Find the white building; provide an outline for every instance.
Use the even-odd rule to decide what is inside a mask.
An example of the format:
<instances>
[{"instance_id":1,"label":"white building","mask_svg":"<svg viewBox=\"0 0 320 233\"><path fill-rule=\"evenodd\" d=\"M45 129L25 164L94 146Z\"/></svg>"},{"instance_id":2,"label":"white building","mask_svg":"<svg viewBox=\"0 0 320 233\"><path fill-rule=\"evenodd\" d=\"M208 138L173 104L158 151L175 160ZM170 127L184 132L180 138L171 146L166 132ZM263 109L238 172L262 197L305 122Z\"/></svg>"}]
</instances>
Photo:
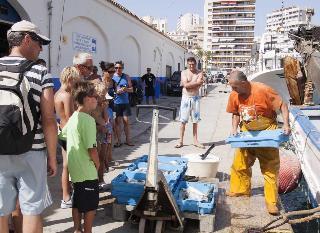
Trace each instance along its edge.
<instances>
[{"instance_id":1,"label":"white building","mask_svg":"<svg viewBox=\"0 0 320 233\"><path fill-rule=\"evenodd\" d=\"M180 15L177 24L177 33L188 32L198 26L203 24L203 19L197 14L189 13L187 13L183 15Z\"/></svg>"},{"instance_id":2,"label":"white building","mask_svg":"<svg viewBox=\"0 0 320 233\"><path fill-rule=\"evenodd\" d=\"M96 65L101 61L111 61L122 60L125 64L125 68L124 72L133 77L140 76L145 73L147 67L151 67L154 74L159 77L168 77L175 71L184 67L186 49L159 31L151 27L130 11L112 0L42 0L2 0L0 3L1 7L0 22L0 40L5 42L6 36L6 30L10 28L13 23L23 19L29 20L39 26L42 33L49 36L52 40L51 46L44 46L44 50L41 54L41 58L45 59L52 74L57 77L65 66L71 65L74 54L83 51L92 53ZM2 42L0 48L0 53L5 53L5 47Z\"/></svg>"},{"instance_id":3,"label":"white building","mask_svg":"<svg viewBox=\"0 0 320 233\"><path fill-rule=\"evenodd\" d=\"M163 33L167 33L168 24L167 19L156 19L155 17L151 16L145 16L141 18L147 23L153 27L157 29Z\"/></svg>"},{"instance_id":4,"label":"white building","mask_svg":"<svg viewBox=\"0 0 320 233\"><path fill-rule=\"evenodd\" d=\"M265 29L265 33L262 35L260 49L259 51L260 55L261 64L260 70L269 69L280 68L282 64L281 61L284 57L288 56L299 57L300 55L295 51L294 46L294 41L288 37L288 32L291 30L297 30L301 26L307 26L307 10L294 6L276 10L266 16L266 20L267 24Z\"/></svg>"},{"instance_id":5,"label":"white building","mask_svg":"<svg viewBox=\"0 0 320 233\"><path fill-rule=\"evenodd\" d=\"M168 35L169 37L183 46L188 49L189 52L196 53L196 49L198 48L202 48L203 46L203 33L204 35L203 26L201 25L199 25L187 32L182 31L180 32L169 32Z\"/></svg>"},{"instance_id":6,"label":"white building","mask_svg":"<svg viewBox=\"0 0 320 233\"><path fill-rule=\"evenodd\" d=\"M283 31L287 32L291 29L297 30L296 29L301 25L307 25L307 17L306 10L295 6L291 6L293 7L289 7L272 11L272 13L268 14L267 13L266 20L267 23L265 31L268 32Z\"/></svg>"},{"instance_id":7,"label":"white building","mask_svg":"<svg viewBox=\"0 0 320 233\"><path fill-rule=\"evenodd\" d=\"M204 36L203 49L208 50L213 52L212 60L209 63L209 68L229 71L234 67L243 67L250 58L251 56L251 50L254 43L255 7L255 0L239 0L235 1L217 0L205 0L204 11Z\"/></svg>"},{"instance_id":8,"label":"white building","mask_svg":"<svg viewBox=\"0 0 320 233\"><path fill-rule=\"evenodd\" d=\"M195 50L197 48L203 48L204 33L204 29L203 24L201 25L196 26L188 32L188 35L189 39L192 43L192 49Z\"/></svg>"}]
</instances>

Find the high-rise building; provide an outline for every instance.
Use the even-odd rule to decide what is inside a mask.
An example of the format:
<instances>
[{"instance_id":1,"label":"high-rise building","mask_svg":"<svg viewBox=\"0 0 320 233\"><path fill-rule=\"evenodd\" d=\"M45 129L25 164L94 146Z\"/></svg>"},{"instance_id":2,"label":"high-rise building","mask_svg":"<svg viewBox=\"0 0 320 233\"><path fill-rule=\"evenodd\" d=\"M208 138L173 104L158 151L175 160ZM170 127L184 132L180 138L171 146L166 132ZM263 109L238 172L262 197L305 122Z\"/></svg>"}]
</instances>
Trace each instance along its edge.
<instances>
[{"instance_id":1,"label":"high-rise building","mask_svg":"<svg viewBox=\"0 0 320 233\"><path fill-rule=\"evenodd\" d=\"M203 29L203 25L199 25L194 27L193 28L187 32L181 31L183 32L169 32L168 35L170 38L182 45L189 50L187 51L190 52L196 53L196 50L203 47L203 33L204 35Z\"/></svg>"},{"instance_id":2,"label":"high-rise building","mask_svg":"<svg viewBox=\"0 0 320 233\"><path fill-rule=\"evenodd\" d=\"M260 51L259 49L260 58L264 62L260 62L262 67L259 69L269 69L280 68L282 64L281 61L284 57L288 56L299 57L300 55L295 51L294 46L294 41L288 37L288 32L291 30L297 30L301 26L308 26L307 13L307 9L303 9L295 6L290 6L292 7L283 8L275 10L271 13L266 15L266 20L267 24L265 30L261 38Z\"/></svg>"},{"instance_id":3,"label":"high-rise building","mask_svg":"<svg viewBox=\"0 0 320 233\"><path fill-rule=\"evenodd\" d=\"M190 13L186 13L186 14L180 16L177 23L177 32L179 33L184 32L188 32L191 30L192 30L199 25L203 24L203 19L197 14Z\"/></svg>"},{"instance_id":4,"label":"high-rise building","mask_svg":"<svg viewBox=\"0 0 320 233\"><path fill-rule=\"evenodd\" d=\"M252 47L254 43L255 8L255 0L205 0L204 11L204 36L203 49L206 51L212 51L212 58L208 65L208 68L230 71L234 67L243 67L250 58Z\"/></svg>"},{"instance_id":5,"label":"high-rise building","mask_svg":"<svg viewBox=\"0 0 320 233\"><path fill-rule=\"evenodd\" d=\"M306 9L302 9L298 7L294 6L293 6L285 8L276 10L275 10L271 13L266 16L267 23L265 32L266 31L267 32L283 31L287 32L291 30L292 29L296 30L300 25L307 25L307 18Z\"/></svg>"},{"instance_id":6,"label":"high-rise building","mask_svg":"<svg viewBox=\"0 0 320 233\"><path fill-rule=\"evenodd\" d=\"M168 24L167 19L156 19L155 17L151 16L146 16L142 17L143 20L150 25L155 28L164 33L167 33Z\"/></svg>"}]
</instances>

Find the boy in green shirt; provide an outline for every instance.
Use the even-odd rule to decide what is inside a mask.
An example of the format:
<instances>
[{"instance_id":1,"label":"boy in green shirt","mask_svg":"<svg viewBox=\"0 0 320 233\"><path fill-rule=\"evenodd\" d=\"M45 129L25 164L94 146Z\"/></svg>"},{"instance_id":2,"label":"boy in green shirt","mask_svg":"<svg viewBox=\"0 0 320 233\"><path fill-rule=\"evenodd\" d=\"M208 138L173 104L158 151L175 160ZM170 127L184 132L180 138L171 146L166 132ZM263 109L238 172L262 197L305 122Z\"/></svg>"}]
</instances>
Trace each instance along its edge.
<instances>
[{"instance_id":1,"label":"boy in green shirt","mask_svg":"<svg viewBox=\"0 0 320 233\"><path fill-rule=\"evenodd\" d=\"M78 108L69 119L59 136L60 138L68 141L67 146L68 169L74 188L72 214L74 223L75 233L91 233L95 212L98 206L99 200L99 191L97 170L100 168L99 159L96 147L96 127L95 120L90 115L91 112L97 108L97 96L93 84L86 81L79 81L74 86L72 93L73 97L77 104ZM84 216L84 227L83 232L81 225L82 213Z\"/></svg>"}]
</instances>

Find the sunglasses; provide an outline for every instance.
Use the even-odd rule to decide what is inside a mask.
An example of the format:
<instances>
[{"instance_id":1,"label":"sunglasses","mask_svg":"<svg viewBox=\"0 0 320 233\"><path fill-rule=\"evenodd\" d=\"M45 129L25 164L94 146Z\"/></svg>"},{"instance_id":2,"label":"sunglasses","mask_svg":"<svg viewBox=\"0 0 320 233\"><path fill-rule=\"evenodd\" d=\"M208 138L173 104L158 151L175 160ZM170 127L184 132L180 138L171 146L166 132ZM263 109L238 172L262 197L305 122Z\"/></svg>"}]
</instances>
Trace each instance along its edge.
<instances>
[{"instance_id":1,"label":"sunglasses","mask_svg":"<svg viewBox=\"0 0 320 233\"><path fill-rule=\"evenodd\" d=\"M115 70L107 70L108 73L115 73Z\"/></svg>"},{"instance_id":2,"label":"sunglasses","mask_svg":"<svg viewBox=\"0 0 320 233\"><path fill-rule=\"evenodd\" d=\"M116 71L118 69L122 69L122 67L115 67Z\"/></svg>"},{"instance_id":3,"label":"sunglasses","mask_svg":"<svg viewBox=\"0 0 320 233\"><path fill-rule=\"evenodd\" d=\"M36 34L28 33L27 33L31 38L32 40L38 42L38 43L40 47L44 44L43 43L42 39L37 36Z\"/></svg>"}]
</instances>

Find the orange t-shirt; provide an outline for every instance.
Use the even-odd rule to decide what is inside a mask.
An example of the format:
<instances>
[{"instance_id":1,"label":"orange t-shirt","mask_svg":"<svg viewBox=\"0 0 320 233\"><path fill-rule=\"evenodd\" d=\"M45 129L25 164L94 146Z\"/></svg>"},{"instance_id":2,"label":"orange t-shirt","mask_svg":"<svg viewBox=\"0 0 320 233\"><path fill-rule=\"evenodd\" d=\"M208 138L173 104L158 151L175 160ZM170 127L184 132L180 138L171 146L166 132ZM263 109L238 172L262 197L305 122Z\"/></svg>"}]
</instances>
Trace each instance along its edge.
<instances>
[{"instance_id":1,"label":"orange t-shirt","mask_svg":"<svg viewBox=\"0 0 320 233\"><path fill-rule=\"evenodd\" d=\"M239 96L237 92L233 91L230 94L226 111L230 113L240 114L242 120L247 121L255 120L258 115L272 119L276 119L276 110L279 110L282 104L282 99L275 90L268 86L262 83L256 82L250 82L251 88L251 92L248 98L244 99Z\"/></svg>"}]
</instances>

